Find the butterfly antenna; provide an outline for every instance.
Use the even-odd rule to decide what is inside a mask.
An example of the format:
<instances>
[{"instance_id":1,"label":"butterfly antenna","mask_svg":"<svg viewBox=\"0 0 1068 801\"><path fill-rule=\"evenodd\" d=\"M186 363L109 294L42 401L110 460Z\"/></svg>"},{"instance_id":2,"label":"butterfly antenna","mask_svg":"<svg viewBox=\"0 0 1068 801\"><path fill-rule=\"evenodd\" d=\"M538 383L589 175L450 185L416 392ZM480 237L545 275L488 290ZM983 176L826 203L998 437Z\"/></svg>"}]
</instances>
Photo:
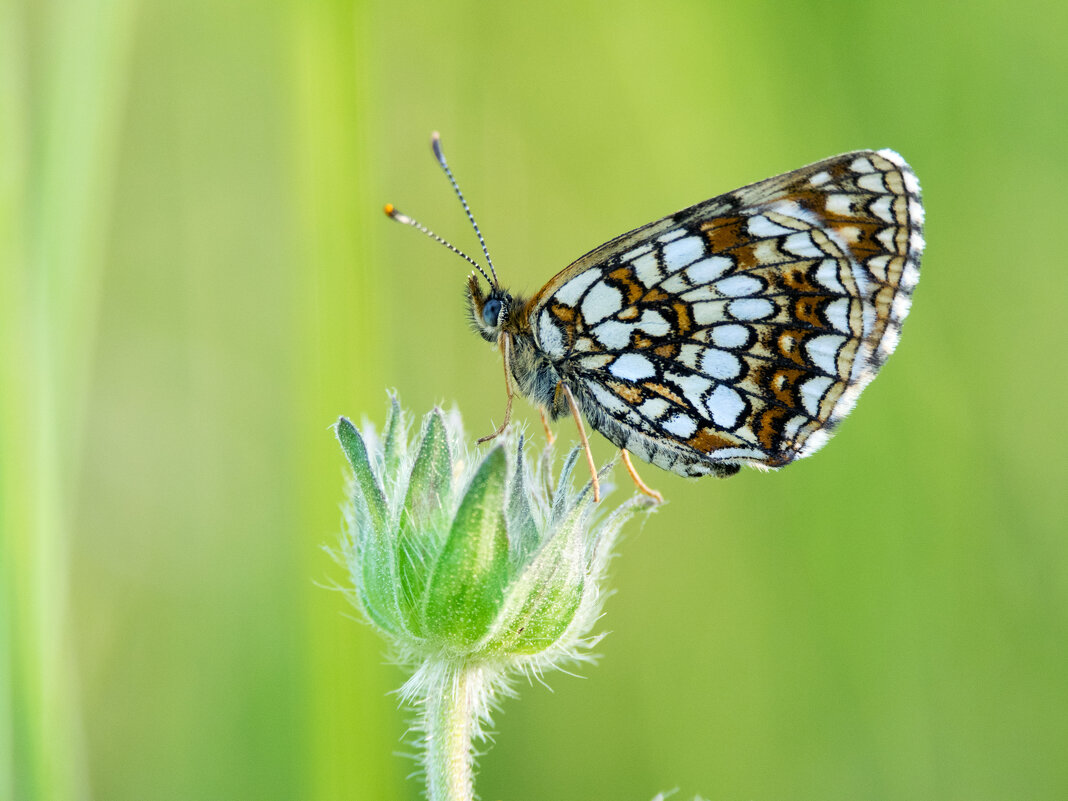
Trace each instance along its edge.
<instances>
[{"instance_id":1,"label":"butterfly antenna","mask_svg":"<svg viewBox=\"0 0 1068 801\"><path fill-rule=\"evenodd\" d=\"M415 228L428 236L458 255L476 268L479 272L491 286L496 286L496 282L491 279L477 262L446 240L429 229L414 219L400 212L391 204L386 204L384 210L387 216L398 222Z\"/></svg>"},{"instance_id":2,"label":"butterfly antenna","mask_svg":"<svg viewBox=\"0 0 1068 801\"><path fill-rule=\"evenodd\" d=\"M491 285L495 287L499 287L494 267L483 237L472 213L448 165L442 150L440 140L440 135L436 130L432 135L432 147L434 155L442 168L460 201L474 229L486 259L493 278Z\"/></svg>"}]
</instances>

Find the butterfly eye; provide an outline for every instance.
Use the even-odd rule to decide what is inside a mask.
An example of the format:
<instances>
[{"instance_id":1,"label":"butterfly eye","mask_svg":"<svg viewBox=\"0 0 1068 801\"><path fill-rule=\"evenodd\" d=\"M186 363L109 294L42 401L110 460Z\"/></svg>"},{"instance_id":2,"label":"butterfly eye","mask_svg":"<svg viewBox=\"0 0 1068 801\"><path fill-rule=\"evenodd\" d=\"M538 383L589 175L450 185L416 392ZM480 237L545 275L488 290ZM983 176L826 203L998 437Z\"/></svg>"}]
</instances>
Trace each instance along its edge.
<instances>
[{"instance_id":1,"label":"butterfly eye","mask_svg":"<svg viewBox=\"0 0 1068 801\"><path fill-rule=\"evenodd\" d=\"M482 315L484 323L488 326L497 326L502 305L500 300L496 299L490 299L483 305Z\"/></svg>"}]
</instances>

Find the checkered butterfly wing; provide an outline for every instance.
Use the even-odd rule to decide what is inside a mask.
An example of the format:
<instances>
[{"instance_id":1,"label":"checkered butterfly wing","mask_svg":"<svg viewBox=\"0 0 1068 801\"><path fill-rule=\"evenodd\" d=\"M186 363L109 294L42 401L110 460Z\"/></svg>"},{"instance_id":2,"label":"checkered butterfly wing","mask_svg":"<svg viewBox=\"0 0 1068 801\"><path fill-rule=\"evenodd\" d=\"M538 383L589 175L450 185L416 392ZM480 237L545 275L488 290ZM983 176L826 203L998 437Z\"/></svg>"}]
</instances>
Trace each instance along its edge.
<instances>
[{"instance_id":1,"label":"checkered butterfly wing","mask_svg":"<svg viewBox=\"0 0 1068 801\"><path fill-rule=\"evenodd\" d=\"M528 305L528 317L537 345L569 382L591 424L615 444L659 466L686 475L731 474L741 463L776 468L817 451L894 349L919 276L923 214L917 180L904 160L891 150L847 153L722 195L620 236L579 259L549 282Z\"/></svg>"}]
</instances>

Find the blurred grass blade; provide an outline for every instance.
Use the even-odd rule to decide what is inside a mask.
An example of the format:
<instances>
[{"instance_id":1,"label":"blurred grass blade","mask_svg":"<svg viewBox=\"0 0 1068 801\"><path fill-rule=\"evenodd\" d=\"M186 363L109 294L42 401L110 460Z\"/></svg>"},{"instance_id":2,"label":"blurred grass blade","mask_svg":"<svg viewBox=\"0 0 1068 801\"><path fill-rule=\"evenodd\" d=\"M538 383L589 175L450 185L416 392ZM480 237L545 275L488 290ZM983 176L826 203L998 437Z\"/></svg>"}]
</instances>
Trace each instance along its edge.
<instances>
[{"instance_id":1,"label":"blurred grass blade","mask_svg":"<svg viewBox=\"0 0 1068 801\"><path fill-rule=\"evenodd\" d=\"M110 218L121 115L129 76L128 61L134 0L102 1L71 4L4 4L0 9L0 42L3 76L0 80L0 194L2 261L0 295L3 340L0 409L0 599L10 624L2 629L0 676L6 714L0 715L0 798L75 800L89 795L68 603L72 508L83 463L82 437L92 359L102 264Z\"/></svg>"}]
</instances>

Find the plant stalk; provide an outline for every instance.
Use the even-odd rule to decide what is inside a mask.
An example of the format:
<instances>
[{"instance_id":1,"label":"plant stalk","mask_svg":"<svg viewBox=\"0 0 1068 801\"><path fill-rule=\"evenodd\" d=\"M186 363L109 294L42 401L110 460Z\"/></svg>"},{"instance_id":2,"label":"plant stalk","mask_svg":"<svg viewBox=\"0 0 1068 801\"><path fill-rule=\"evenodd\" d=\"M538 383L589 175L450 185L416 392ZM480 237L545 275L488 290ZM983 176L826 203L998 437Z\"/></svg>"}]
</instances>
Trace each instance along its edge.
<instances>
[{"instance_id":1,"label":"plant stalk","mask_svg":"<svg viewBox=\"0 0 1068 801\"><path fill-rule=\"evenodd\" d=\"M470 801L474 798L472 738L479 725L486 694L485 681L482 670L465 666L448 666L442 668L438 681L429 683L424 710L425 752L424 756L428 797L430 801Z\"/></svg>"}]
</instances>

